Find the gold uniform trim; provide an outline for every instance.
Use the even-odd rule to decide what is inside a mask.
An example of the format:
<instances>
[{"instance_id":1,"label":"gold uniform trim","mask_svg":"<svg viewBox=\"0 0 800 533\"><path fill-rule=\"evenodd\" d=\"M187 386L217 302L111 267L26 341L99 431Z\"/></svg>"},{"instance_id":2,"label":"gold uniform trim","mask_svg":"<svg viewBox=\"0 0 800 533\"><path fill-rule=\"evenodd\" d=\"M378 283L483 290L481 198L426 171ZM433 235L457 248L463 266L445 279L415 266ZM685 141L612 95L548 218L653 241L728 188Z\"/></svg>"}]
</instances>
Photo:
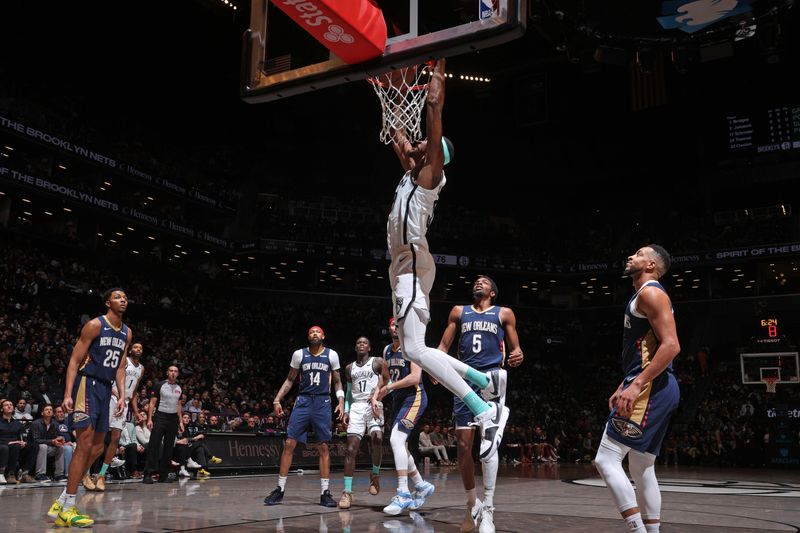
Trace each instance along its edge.
<instances>
[{"instance_id":1,"label":"gold uniform trim","mask_svg":"<svg viewBox=\"0 0 800 533\"><path fill-rule=\"evenodd\" d=\"M652 382L648 382L643 387L634 405L632 413L629 419L640 426L644 419L650 399L652 391ZM657 349L658 342L653 331L649 330L639 341L641 356L641 366L643 370L652 362L652 358Z\"/></svg>"},{"instance_id":2,"label":"gold uniform trim","mask_svg":"<svg viewBox=\"0 0 800 533\"><path fill-rule=\"evenodd\" d=\"M87 413L86 404L86 376L81 376L80 378L79 387L76 396L74 404L74 411L83 413Z\"/></svg>"},{"instance_id":3,"label":"gold uniform trim","mask_svg":"<svg viewBox=\"0 0 800 533\"><path fill-rule=\"evenodd\" d=\"M414 400L411 405L405 418L413 422L416 418L418 414L421 405L422 389L417 384Z\"/></svg>"}]
</instances>

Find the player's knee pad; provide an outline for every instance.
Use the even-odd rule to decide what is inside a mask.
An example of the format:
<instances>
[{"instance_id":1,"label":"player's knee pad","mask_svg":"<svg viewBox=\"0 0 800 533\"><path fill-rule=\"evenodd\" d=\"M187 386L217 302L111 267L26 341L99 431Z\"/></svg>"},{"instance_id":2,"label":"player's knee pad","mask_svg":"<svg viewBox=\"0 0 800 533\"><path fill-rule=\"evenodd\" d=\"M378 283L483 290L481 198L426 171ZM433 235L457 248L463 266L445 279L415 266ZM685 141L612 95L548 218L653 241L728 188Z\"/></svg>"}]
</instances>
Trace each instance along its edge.
<instances>
[{"instance_id":1,"label":"player's knee pad","mask_svg":"<svg viewBox=\"0 0 800 533\"><path fill-rule=\"evenodd\" d=\"M406 446L407 437L400 431L393 431L390 438L390 442L394 457L396 470L408 470L408 452ZM403 434L403 437L399 436Z\"/></svg>"},{"instance_id":2,"label":"player's knee pad","mask_svg":"<svg viewBox=\"0 0 800 533\"><path fill-rule=\"evenodd\" d=\"M661 497L660 488L655 473L655 455L633 451L629 455L629 469L636 484L636 488L639 498L642 516L646 520L656 520L660 519L661 507Z\"/></svg>"},{"instance_id":3,"label":"player's knee pad","mask_svg":"<svg viewBox=\"0 0 800 533\"><path fill-rule=\"evenodd\" d=\"M637 506L636 496L633 488L622 466L622 460L624 456L621 449L616 449L612 446L605 446L601 444L598 448L597 454L595 458L595 465L610 491L619 511L622 512Z\"/></svg>"}]
</instances>

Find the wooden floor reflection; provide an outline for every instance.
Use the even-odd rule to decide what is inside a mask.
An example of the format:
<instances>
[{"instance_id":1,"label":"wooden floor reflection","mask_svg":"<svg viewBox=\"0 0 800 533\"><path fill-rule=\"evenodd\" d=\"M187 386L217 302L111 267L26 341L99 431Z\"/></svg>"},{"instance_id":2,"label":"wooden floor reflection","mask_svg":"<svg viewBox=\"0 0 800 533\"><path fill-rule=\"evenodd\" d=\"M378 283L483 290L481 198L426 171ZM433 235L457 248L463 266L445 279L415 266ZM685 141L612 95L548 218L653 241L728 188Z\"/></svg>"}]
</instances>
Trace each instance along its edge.
<instances>
[{"instance_id":1,"label":"wooden floor reflection","mask_svg":"<svg viewBox=\"0 0 800 533\"><path fill-rule=\"evenodd\" d=\"M109 483L105 493L79 493L79 508L97 520L93 532L157 532L190 531L226 532L413 533L458 532L464 513L464 493L457 467L431 468L424 476L438 488L420 512L392 518L381 512L393 494L396 480L391 470L382 473L382 492L376 496L368 495L368 472L358 472L354 481L355 504L348 512L319 506L319 479L315 472L289 476L283 505L269 507L262 504L263 497L276 486L276 475L213 478L201 481L187 480L171 484ZM686 467L660 467L657 472L663 491L662 533L748 533L782 531L800 532L800 471L712 469ZM626 532L608 493L591 465L565 465L501 466L495 499L496 532L572 532L581 533ZM0 507L3 517L3 532L65 531L52 525L45 512L64 485L29 485L13 487L0 485ZM343 488L341 472L332 475L331 490L337 502Z\"/></svg>"}]
</instances>

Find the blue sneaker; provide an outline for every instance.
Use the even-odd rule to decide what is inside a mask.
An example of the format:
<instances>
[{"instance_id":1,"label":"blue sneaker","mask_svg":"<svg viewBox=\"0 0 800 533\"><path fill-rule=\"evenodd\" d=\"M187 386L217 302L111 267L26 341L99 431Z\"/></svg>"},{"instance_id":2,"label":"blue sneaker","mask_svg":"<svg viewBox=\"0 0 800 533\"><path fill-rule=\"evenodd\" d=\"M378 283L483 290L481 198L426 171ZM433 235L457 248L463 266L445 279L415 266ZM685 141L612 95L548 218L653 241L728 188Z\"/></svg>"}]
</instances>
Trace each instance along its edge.
<instances>
[{"instance_id":1,"label":"blue sneaker","mask_svg":"<svg viewBox=\"0 0 800 533\"><path fill-rule=\"evenodd\" d=\"M416 510L422 507L428 497L430 497L435 491L435 487L431 482L423 481L415 486L416 490L413 503L409 507L410 510Z\"/></svg>"},{"instance_id":2,"label":"blue sneaker","mask_svg":"<svg viewBox=\"0 0 800 533\"><path fill-rule=\"evenodd\" d=\"M264 500L265 505L276 505L282 503L284 492L280 487L276 487Z\"/></svg>"},{"instance_id":3,"label":"blue sneaker","mask_svg":"<svg viewBox=\"0 0 800 533\"><path fill-rule=\"evenodd\" d=\"M384 513L395 516L401 514L404 510L408 508L413 504L414 500L409 492L398 492L392 499L389 505L382 509Z\"/></svg>"}]
</instances>

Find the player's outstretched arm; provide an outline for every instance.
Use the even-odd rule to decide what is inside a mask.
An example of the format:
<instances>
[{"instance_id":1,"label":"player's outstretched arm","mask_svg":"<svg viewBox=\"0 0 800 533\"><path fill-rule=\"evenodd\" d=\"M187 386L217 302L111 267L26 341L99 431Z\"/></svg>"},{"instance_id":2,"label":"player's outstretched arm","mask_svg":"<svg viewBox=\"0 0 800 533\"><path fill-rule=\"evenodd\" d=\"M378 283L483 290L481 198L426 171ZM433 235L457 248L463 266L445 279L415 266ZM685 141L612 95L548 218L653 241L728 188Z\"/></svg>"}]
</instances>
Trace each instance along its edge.
<instances>
[{"instance_id":1,"label":"player's outstretched arm","mask_svg":"<svg viewBox=\"0 0 800 533\"><path fill-rule=\"evenodd\" d=\"M426 100L426 163L417 176L417 183L427 189L435 189L442 180L444 161L444 153L442 145L442 113L445 97L445 59L441 58L436 61L428 87L428 92Z\"/></svg>"}]
</instances>

